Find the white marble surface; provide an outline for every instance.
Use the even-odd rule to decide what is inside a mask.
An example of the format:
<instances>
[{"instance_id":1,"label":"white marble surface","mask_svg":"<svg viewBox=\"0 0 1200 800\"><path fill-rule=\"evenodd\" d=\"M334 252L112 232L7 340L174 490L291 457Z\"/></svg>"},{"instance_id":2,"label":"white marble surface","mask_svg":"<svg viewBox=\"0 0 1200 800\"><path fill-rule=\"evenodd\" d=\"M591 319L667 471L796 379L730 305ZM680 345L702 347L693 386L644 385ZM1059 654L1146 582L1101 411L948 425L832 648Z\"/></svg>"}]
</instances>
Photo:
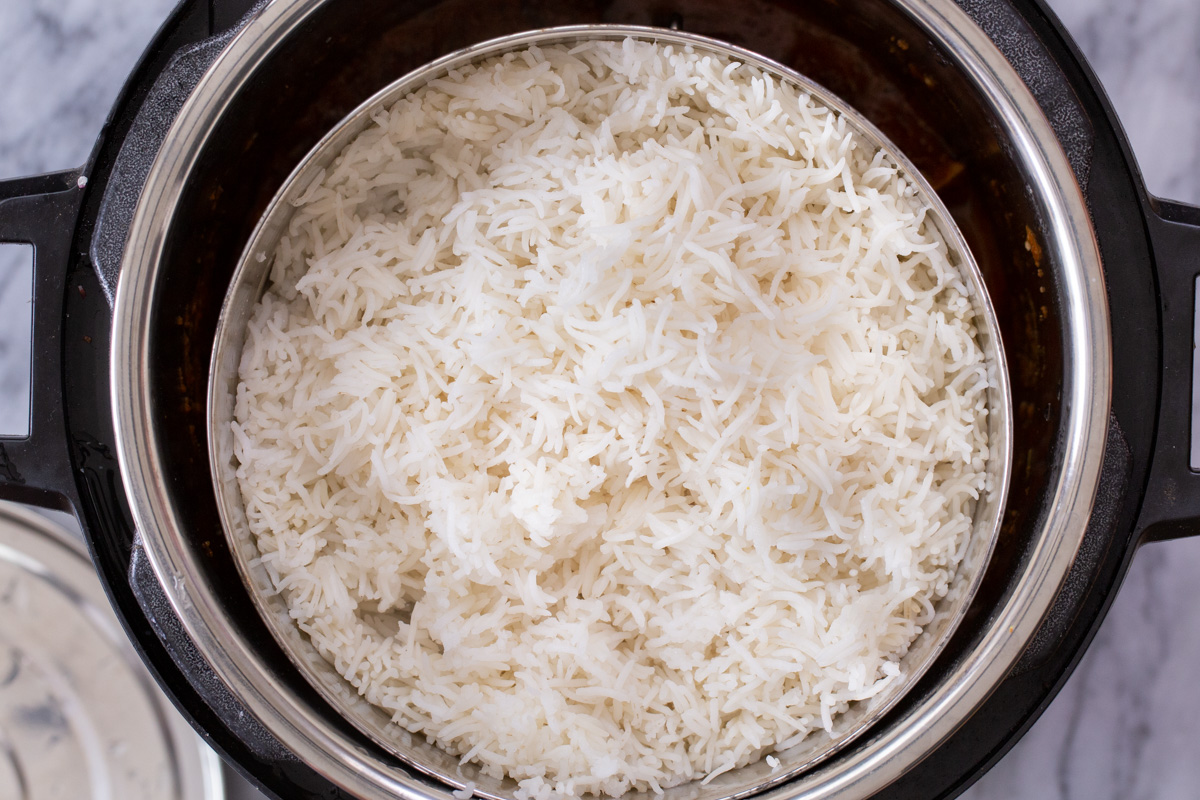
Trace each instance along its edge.
<instances>
[{"instance_id":1,"label":"white marble surface","mask_svg":"<svg viewBox=\"0 0 1200 800\"><path fill-rule=\"evenodd\" d=\"M1076 673L1042 718L1008 756L963 796L969 800L1174 800L1200 796L1200 692L1195 678L1200 655L1200 546L1200 540L1151 546L1139 553L1107 619ZM124 77L174 3L170 0L0 0L0 178L71 167L83 163ZM1102 79L1129 134L1152 193L1200 204L1200 0L1049 0ZM23 428L26 415L29 270L12 266L9 247L0 250L0 428L9 433ZM232 798L250 800L254 792L235 786Z\"/></svg>"}]
</instances>

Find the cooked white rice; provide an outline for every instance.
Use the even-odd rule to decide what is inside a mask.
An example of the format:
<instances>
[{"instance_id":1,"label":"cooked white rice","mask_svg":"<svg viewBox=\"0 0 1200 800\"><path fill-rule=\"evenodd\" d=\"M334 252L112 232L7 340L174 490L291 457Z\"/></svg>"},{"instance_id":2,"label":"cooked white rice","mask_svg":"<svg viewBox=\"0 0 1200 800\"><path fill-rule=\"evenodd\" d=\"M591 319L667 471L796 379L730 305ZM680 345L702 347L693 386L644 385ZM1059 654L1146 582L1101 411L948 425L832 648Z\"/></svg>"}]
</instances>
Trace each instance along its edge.
<instances>
[{"instance_id":1,"label":"cooked white rice","mask_svg":"<svg viewBox=\"0 0 1200 800\"><path fill-rule=\"evenodd\" d=\"M839 117L755 69L708 55L630 41L525 50L453 72L377 114L372 123L305 192L274 257L270 288L253 315L241 364L234 425L240 486L261 559L301 629L343 676L402 725L540 799L663 787L717 774L788 747L899 678L898 663L948 588L984 485L986 376L966 288L914 193L888 157L865 146Z\"/></svg>"}]
</instances>

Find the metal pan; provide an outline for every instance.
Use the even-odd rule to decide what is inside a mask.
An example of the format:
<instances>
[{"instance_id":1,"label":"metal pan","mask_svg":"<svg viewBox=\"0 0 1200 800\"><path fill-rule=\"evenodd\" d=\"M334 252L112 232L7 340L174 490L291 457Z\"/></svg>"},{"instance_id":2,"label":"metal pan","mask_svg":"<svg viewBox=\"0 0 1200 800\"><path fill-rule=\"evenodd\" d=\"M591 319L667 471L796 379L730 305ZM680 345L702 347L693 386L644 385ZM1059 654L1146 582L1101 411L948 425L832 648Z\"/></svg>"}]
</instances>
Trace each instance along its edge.
<instances>
[{"instance_id":1,"label":"metal pan","mask_svg":"<svg viewBox=\"0 0 1200 800\"><path fill-rule=\"evenodd\" d=\"M0 502L0 667L0 797L27 800L52 800L64 798L120 798L124 800L226 800L220 761L162 694L126 639L79 537L45 518L13 503Z\"/></svg>"},{"instance_id":2,"label":"metal pan","mask_svg":"<svg viewBox=\"0 0 1200 800\"><path fill-rule=\"evenodd\" d=\"M292 621L282 597L274 591L248 529L236 477L231 428L238 365L250 314L266 288L272 255L294 211L292 203L310 183L370 122L371 116L430 81L466 64L529 46L630 38L693 48L748 63L794 85L821 104L838 112L864 142L887 153L916 188L970 291L991 385L988 397L989 460L987 468L989 492L978 502L969 543L949 592L935 607L936 615L901 661L903 678L869 701L857 703L836 719L832 732L816 731L798 745L776 754L782 765L776 770L760 762L722 775L707 784L690 783L667 792L671 798L738 798L784 782L845 747L897 704L935 660L962 619L978 587L997 538L1009 481L1012 441L1009 381L997 320L982 277L963 236L926 179L882 133L846 103L807 78L775 62L717 40L678 31L636 26L584 25L532 31L496 39L447 55L401 78L360 105L314 147L276 193L246 247L228 289L214 341L208 392L208 429L210 464L224 530L238 570L263 620L296 669L348 722L381 746L425 774L457 788L473 783L475 794L498 800L511 797L516 784L491 778L391 723L389 713L367 703L320 655ZM421 788L399 772L396 776L411 791ZM250 681L270 681L269 676L249 677Z\"/></svg>"}]
</instances>

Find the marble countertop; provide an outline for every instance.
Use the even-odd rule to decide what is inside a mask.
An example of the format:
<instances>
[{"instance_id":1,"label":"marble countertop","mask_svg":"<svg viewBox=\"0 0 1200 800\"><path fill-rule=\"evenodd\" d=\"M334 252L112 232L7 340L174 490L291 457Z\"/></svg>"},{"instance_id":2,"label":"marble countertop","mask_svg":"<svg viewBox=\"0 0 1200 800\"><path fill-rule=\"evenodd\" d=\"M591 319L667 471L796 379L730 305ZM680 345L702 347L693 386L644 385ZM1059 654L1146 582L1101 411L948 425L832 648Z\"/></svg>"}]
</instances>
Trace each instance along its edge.
<instances>
[{"instance_id":1,"label":"marble countertop","mask_svg":"<svg viewBox=\"0 0 1200 800\"><path fill-rule=\"evenodd\" d=\"M1148 546L1139 552L1107 618L1076 672L1039 721L1002 761L962 796L970 800L1169 800L1200 796L1200 692L1194 676L1200 656L1200 547L1200 539ZM73 167L83 163L122 82L153 33L174 5L174 0L2 0L0 12L0 176L8 177ZM1150 191L1160 196L1200 204L1200 3L1195 0L1049 0L1100 76L1129 135ZM29 269L24 249L0 246L0 386L0 432L23 432L28 404ZM230 787L232 800L250 800L258 795L241 784Z\"/></svg>"}]
</instances>

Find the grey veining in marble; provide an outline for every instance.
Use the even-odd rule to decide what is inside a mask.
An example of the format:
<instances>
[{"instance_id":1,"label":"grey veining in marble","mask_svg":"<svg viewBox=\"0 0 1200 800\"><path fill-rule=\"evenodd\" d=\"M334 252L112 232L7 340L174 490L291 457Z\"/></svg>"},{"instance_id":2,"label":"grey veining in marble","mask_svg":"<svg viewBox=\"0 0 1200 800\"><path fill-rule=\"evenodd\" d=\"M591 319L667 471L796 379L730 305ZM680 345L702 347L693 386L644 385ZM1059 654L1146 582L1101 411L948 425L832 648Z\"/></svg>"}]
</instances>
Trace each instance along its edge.
<instances>
[{"instance_id":1,"label":"grey veining in marble","mask_svg":"<svg viewBox=\"0 0 1200 800\"><path fill-rule=\"evenodd\" d=\"M1050 0L1050 5L1060 17L1100 77L1117 110L1152 193L1180 201L1200 203L1200 4L1194 0Z\"/></svg>"},{"instance_id":2,"label":"grey veining in marble","mask_svg":"<svg viewBox=\"0 0 1200 800\"><path fill-rule=\"evenodd\" d=\"M31 350L29 332L32 321L32 307L30 298L32 287L32 246L21 244L0 244L0 309L5 310L0 315L0 433L18 435L28 433L29 420L30 364Z\"/></svg>"},{"instance_id":3,"label":"grey veining in marble","mask_svg":"<svg viewBox=\"0 0 1200 800\"><path fill-rule=\"evenodd\" d=\"M1200 548L1199 540L1150 546L1140 552L1096 640L1058 698L1010 754L963 796L969 800L1177 800L1200 797L1200 690L1196 682L1200 653ZM175 0L0 0L0 178L72 167L84 163L119 87ZM1049 0L1100 76L1124 124L1152 193L1200 204L1200 0ZM19 398L29 379L27 358L29 271L10 267L5 248L0 248L0 415L0 430L9 431L28 415ZM233 800L249 800L257 795L241 784L230 789Z\"/></svg>"},{"instance_id":4,"label":"grey veining in marble","mask_svg":"<svg viewBox=\"0 0 1200 800\"><path fill-rule=\"evenodd\" d=\"M175 3L168 0L6 0L0 4L0 28L4 45L0 50L0 132L0 171L7 176L77 167L84 162L119 90L149 40Z\"/></svg>"}]
</instances>

